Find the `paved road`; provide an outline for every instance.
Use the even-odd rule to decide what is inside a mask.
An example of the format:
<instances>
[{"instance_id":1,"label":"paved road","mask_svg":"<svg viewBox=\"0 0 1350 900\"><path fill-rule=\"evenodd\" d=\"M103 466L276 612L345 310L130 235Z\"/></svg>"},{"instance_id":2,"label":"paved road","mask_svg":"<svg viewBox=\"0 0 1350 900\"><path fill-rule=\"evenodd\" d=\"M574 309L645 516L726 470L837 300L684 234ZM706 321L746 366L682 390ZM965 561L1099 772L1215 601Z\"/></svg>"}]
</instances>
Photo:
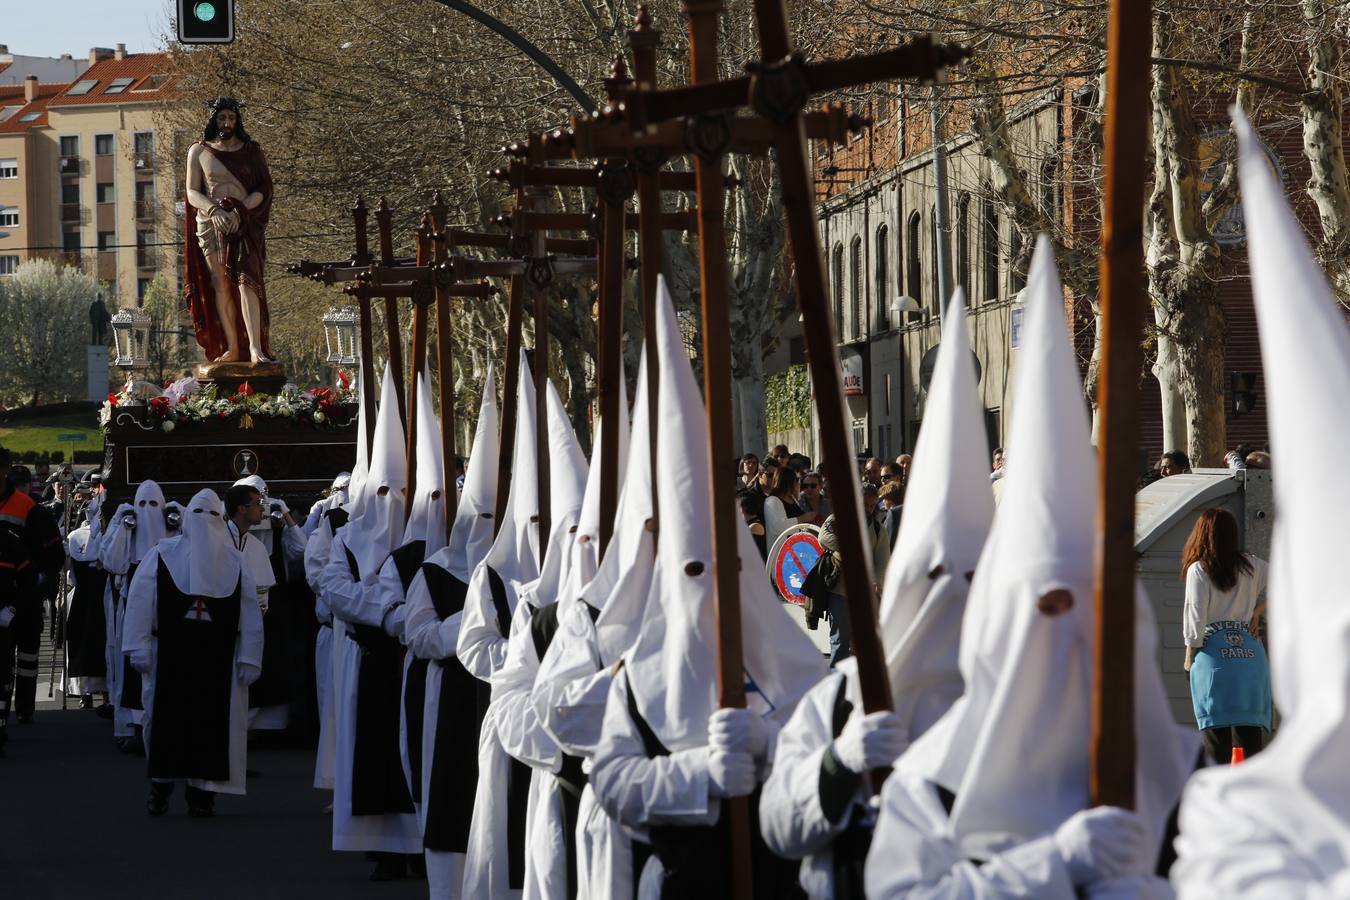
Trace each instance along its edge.
<instances>
[{"instance_id":1,"label":"paved road","mask_svg":"<svg viewBox=\"0 0 1350 900\"><path fill-rule=\"evenodd\" d=\"M289 749L266 749L249 753L249 766L260 771L245 797L218 797L214 819L189 819L180 786L167 816L152 820L143 809L148 790L143 759L118 753L111 744L111 725L85 709L59 710L59 694L55 709L43 702L31 726L12 725L8 756L0 766L0 895L25 900L52 898L238 900L376 898L380 900L409 900L427 897L424 880L376 884L366 880L371 866L361 855L330 851L330 818L322 810L330 795L311 788L313 752Z\"/></svg>"}]
</instances>

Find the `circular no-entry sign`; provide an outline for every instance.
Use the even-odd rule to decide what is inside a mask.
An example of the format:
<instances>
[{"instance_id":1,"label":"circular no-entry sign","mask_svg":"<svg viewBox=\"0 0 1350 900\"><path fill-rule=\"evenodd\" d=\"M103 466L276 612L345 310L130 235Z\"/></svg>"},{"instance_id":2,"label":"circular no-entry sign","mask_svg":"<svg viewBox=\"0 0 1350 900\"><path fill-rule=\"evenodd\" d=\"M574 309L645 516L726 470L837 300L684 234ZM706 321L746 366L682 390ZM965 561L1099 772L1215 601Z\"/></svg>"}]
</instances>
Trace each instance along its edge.
<instances>
[{"instance_id":1,"label":"circular no-entry sign","mask_svg":"<svg viewBox=\"0 0 1350 900\"><path fill-rule=\"evenodd\" d=\"M772 547L767 557L767 566L771 577L781 597L787 601L801 605L805 600L802 589L807 576L823 552L817 537L818 531L817 525L799 524L785 530Z\"/></svg>"}]
</instances>

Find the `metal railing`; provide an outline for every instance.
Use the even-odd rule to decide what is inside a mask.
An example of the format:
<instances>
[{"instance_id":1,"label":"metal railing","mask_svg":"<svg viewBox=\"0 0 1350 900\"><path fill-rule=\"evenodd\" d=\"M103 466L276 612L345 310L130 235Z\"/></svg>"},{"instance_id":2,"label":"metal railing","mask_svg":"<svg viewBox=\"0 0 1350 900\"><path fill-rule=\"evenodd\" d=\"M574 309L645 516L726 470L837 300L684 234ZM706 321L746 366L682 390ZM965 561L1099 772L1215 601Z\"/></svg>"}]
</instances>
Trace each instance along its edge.
<instances>
[{"instance_id":1,"label":"metal railing","mask_svg":"<svg viewBox=\"0 0 1350 900\"><path fill-rule=\"evenodd\" d=\"M82 221L82 206L78 203L62 203L60 206L60 221L64 223L77 222Z\"/></svg>"}]
</instances>

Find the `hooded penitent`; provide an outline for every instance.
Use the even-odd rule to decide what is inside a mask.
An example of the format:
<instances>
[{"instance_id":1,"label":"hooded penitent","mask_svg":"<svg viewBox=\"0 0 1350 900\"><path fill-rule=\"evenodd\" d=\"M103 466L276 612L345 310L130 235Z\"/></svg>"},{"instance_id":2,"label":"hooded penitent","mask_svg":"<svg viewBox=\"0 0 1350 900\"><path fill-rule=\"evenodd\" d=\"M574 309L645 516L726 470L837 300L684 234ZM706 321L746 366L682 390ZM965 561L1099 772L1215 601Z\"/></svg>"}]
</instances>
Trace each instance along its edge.
<instances>
[{"instance_id":1,"label":"hooded penitent","mask_svg":"<svg viewBox=\"0 0 1350 900\"><path fill-rule=\"evenodd\" d=\"M470 587L470 594L490 592L488 569L501 579L508 612L513 612L520 588L539 577L538 490L537 480L535 396L530 370L522 352L519 364L517 414L510 488L504 517L491 548L473 577Z\"/></svg>"},{"instance_id":2,"label":"hooded penitent","mask_svg":"<svg viewBox=\"0 0 1350 900\"><path fill-rule=\"evenodd\" d=\"M164 518L165 508L165 499L162 491L157 483L146 479L137 489L133 503L133 510L136 515L136 526L132 541L132 550L131 561L140 561L161 540L167 536L167 531Z\"/></svg>"},{"instance_id":3,"label":"hooded penitent","mask_svg":"<svg viewBox=\"0 0 1350 900\"><path fill-rule=\"evenodd\" d=\"M593 463L590 467L574 534L568 543L570 558L566 581L560 589L558 599L576 599L596 575L599 562L600 499L602 474L607 471L619 473L615 477L622 479L628 460L629 427L625 384L621 365L620 377L617 385L619 417L616 425L611 425L602 419L597 419L594 442ZM605 434L612 428L617 429L616 460L607 460L602 457ZM614 547L615 535L611 533L610 548Z\"/></svg>"},{"instance_id":4,"label":"hooded penitent","mask_svg":"<svg viewBox=\"0 0 1350 900\"><path fill-rule=\"evenodd\" d=\"M447 557L443 564L461 582L467 583L475 568L492 546L498 472L499 424L494 371L490 366L484 384L478 419L471 448L462 491L447 546Z\"/></svg>"},{"instance_id":5,"label":"hooded penitent","mask_svg":"<svg viewBox=\"0 0 1350 900\"><path fill-rule=\"evenodd\" d=\"M213 490L205 489L193 496L184 513L180 542L175 552L165 552L163 559L180 591L184 594L219 598L229 596L239 583L242 558L234 548L227 527L223 502Z\"/></svg>"},{"instance_id":6,"label":"hooded penitent","mask_svg":"<svg viewBox=\"0 0 1350 900\"><path fill-rule=\"evenodd\" d=\"M440 423L432 406L432 398L425 372L417 380L417 469L416 494L412 502L412 507L402 538L404 544L414 541L425 541L425 557L430 557L446 544L446 478L441 441Z\"/></svg>"},{"instance_id":7,"label":"hooded penitent","mask_svg":"<svg viewBox=\"0 0 1350 900\"><path fill-rule=\"evenodd\" d=\"M959 288L949 304L920 434L914 452L914 468L905 499L904 513L882 591L880 621L895 710L913 740L931 726L963 692L957 659L966 595L993 517L994 505L984 468L985 429L966 329L964 292Z\"/></svg>"},{"instance_id":8,"label":"hooded penitent","mask_svg":"<svg viewBox=\"0 0 1350 900\"><path fill-rule=\"evenodd\" d=\"M581 450L561 400L551 381L547 383L547 396L551 530L539 578L527 591L530 603L537 608L554 602L570 571L573 545L577 536L577 528L587 477L587 462Z\"/></svg>"},{"instance_id":9,"label":"hooded penitent","mask_svg":"<svg viewBox=\"0 0 1350 900\"><path fill-rule=\"evenodd\" d=\"M386 367L373 451L359 502L361 512L353 518L342 532L344 546L357 561L362 577L377 572L390 552L398 546L403 535L406 479L405 439L392 372Z\"/></svg>"},{"instance_id":10,"label":"hooded penitent","mask_svg":"<svg viewBox=\"0 0 1350 900\"><path fill-rule=\"evenodd\" d=\"M1350 753L1350 608L1345 597L1350 571L1341 519L1350 497L1350 488L1339 475L1347 430L1344 418L1336 413L1350 392L1350 341L1343 308L1333 296L1250 123L1240 111L1233 115L1239 142L1239 170L1271 432L1277 440L1272 457L1272 479L1278 513L1274 526L1269 592L1270 663L1274 698L1282 716L1279 731L1266 750L1241 765L1199 772L1188 786L1181 814L1180 858L1172 876L1183 896L1334 897L1350 890L1350 789L1344 768Z\"/></svg>"},{"instance_id":11,"label":"hooded penitent","mask_svg":"<svg viewBox=\"0 0 1350 900\"><path fill-rule=\"evenodd\" d=\"M1093 542L1096 499L1093 456L1081 386L1064 319L1064 300L1048 240L1041 238L1031 265L1024 338L1013 394L1018 400L1007 449L1018 462L1004 480L1006 487L970 589L958 655L966 693L897 763L897 771L915 773L956 794L947 834L965 856L981 859L1052 831L1088 804L1089 737L1095 616L1093 602ZM1155 624L1146 599L1138 591L1136 607L1135 698L1139 742L1137 807L1158 842L1193 758L1176 737L1155 657ZM1070 592L1073 606L1056 616L1040 612L1037 601L1056 589Z\"/></svg>"},{"instance_id":12,"label":"hooded penitent","mask_svg":"<svg viewBox=\"0 0 1350 900\"><path fill-rule=\"evenodd\" d=\"M670 476L657 480L661 525L658 553L657 596L664 622L650 616L626 662L630 685L641 714L664 746L672 752L706 745L708 719L717 708L717 618L713 577L713 545L707 424L702 400L689 364L668 290L661 280L657 299L657 352L660 359L658 469ZM784 722L801 696L825 673L820 654L798 625L791 620L766 579L757 549L746 526L738 518L736 525L740 561L739 594L748 708Z\"/></svg>"},{"instance_id":13,"label":"hooded penitent","mask_svg":"<svg viewBox=\"0 0 1350 900\"><path fill-rule=\"evenodd\" d=\"M596 574L582 592L581 599L601 612L595 622L601 661L607 665L618 659L637 639L651 589L655 567L655 536L649 525L653 518L648 391L640 388L634 401L631 444L611 542ZM640 359L636 385L645 386L648 361L645 346Z\"/></svg>"}]
</instances>

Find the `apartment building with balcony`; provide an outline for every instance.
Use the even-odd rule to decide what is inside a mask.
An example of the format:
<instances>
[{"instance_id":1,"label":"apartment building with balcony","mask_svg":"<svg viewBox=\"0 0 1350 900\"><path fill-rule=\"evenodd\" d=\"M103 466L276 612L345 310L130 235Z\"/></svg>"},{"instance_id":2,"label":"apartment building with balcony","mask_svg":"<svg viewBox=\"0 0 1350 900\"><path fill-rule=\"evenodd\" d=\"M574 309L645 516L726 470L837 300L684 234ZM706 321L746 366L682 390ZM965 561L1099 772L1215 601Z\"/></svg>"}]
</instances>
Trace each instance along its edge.
<instances>
[{"instance_id":1,"label":"apartment building with balcony","mask_svg":"<svg viewBox=\"0 0 1350 900\"><path fill-rule=\"evenodd\" d=\"M179 289L176 243L180 238L175 206L180 193L172 157L175 137L157 133L156 110L173 96L168 54L127 54L122 44L113 50L91 49L87 67L70 83L51 85L26 77L17 96L8 97L9 87L0 84L0 110L23 104L0 121L0 222L18 222L10 227L0 226L0 270L0 276L13 272L21 262L38 257L52 258L80 268L107 283L109 307L138 305L153 278L161 274L170 290Z\"/></svg>"}]
</instances>

